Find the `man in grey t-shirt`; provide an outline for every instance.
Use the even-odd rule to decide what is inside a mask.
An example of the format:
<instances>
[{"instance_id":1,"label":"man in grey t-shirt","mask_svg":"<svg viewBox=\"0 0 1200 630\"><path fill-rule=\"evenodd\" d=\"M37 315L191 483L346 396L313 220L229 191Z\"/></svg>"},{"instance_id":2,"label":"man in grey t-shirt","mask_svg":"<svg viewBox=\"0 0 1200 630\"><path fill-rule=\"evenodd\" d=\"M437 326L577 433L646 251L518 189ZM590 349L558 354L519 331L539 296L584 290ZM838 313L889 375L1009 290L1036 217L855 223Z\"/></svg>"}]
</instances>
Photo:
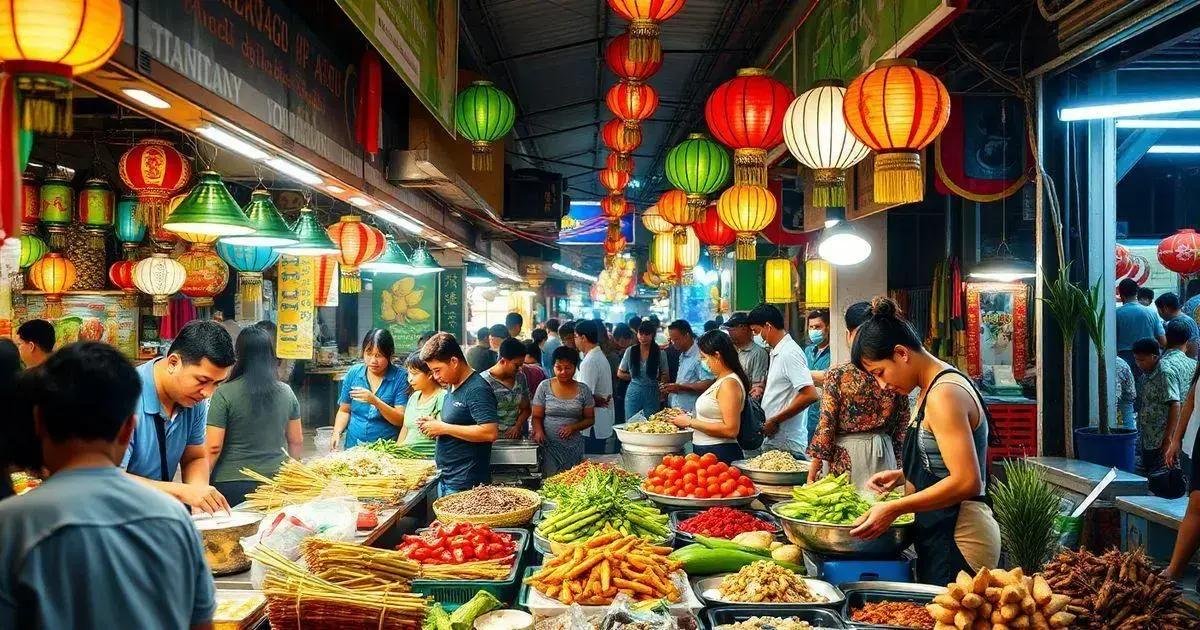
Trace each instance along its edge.
<instances>
[{"instance_id":1,"label":"man in grey t-shirt","mask_svg":"<svg viewBox=\"0 0 1200 630\"><path fill-rule=\"evenodd\" d=\"M58 350L37 372L26 375L20 386L32 399L44 462L51 476L29 494L0 501L0 628L209 628L215 611L214 586L198 533L182 504L167 494L141 484L117 468L133 434L141 382L132 365L111 346L96 342L79 342ZM27 417L7 420L33 422Z\"/></svg>"},{"instance_id":2,"label":"man in grey t-shirt","mask_svg":"<svg viewBox=\"0 0 1200 630\"><path fill-rule=\"evenodd\" d=\"M765 387L769 364L769 356L767 350L755 342L749 326L749 319L745 313L735 313L723 325L737 349L740 362L750 381L751 386L750 393L753 398L761 401Z\"/></svg>"}]
</instances>

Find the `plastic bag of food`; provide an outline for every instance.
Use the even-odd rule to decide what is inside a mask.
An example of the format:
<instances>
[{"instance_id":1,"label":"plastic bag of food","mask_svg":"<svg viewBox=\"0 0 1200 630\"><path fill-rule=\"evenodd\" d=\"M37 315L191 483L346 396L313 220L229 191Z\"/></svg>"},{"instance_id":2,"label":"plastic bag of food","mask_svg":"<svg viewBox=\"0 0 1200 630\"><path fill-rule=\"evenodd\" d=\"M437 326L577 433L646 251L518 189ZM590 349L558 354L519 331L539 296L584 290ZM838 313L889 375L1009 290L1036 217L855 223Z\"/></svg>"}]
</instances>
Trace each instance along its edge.
<instances>
[{"instance_id":1,"label":"plastic bag of food","mask_svg":"<svg viewBox=\"0 0 1200 630\"><path fill-rule=\"evenodd\" d=\"M653 600L645 602L636 603L623 593L619 593L610 606L601 622L599 630L679 630L678 623L669 610L668 603L663 600Z\"/></svg>"},{"instance_id":2,"label":"plastic bag of food","mask_svg":"<svg viewBox=\"0 0 1200 630\"><path fill-rule=\"evenodd\" d=\"M330 496L327 488L326 496L304 503L285 507L269 515L261 522L255 535L241 539L241 545L247 552L262 544L292 560L300 558L300 545L306 537L315 536L338 541L350 541L354 539L357 529L357 520L360 504L346 493L345 488L336 483L342 492L341 496ZM259 562L251 562L251 582L255 588L261 588L266 570Z\"/></svg>"},{"instance_id":3,"label":"plastic bag of food","mask_svg":"<svg viewBox=\"0 0 1200 630\"><path fill-rule=\"evenodd\" d=\"M535 625L534 630L597 630L594 621L599 622L599 617L589 618L580 605L572 603L563 614L539 621Z\"/></svg>"}]
</instances>

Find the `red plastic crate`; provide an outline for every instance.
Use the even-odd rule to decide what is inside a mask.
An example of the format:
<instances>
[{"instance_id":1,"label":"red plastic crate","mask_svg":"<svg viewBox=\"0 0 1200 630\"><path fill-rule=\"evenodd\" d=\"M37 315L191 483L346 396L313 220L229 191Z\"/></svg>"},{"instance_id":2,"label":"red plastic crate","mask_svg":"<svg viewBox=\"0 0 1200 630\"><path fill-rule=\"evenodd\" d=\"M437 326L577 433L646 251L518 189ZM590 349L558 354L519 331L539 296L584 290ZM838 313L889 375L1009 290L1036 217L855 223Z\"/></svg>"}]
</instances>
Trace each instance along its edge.
<instances>
[{"instance_id":1,"label":"red plastic crate","mask_svg":"<svg viewBox=\"0 0 1200 630\"><path fill-rule=\"evenodd\" d=\"M1036 404L1019 404L995 403L987 406L992 418L992 426L1000 441L998 446L989 447L987 464L989 469L994 461L1005 458L1036 456L1038 449L1037 410Z\"/></svg>"}]
</instances>

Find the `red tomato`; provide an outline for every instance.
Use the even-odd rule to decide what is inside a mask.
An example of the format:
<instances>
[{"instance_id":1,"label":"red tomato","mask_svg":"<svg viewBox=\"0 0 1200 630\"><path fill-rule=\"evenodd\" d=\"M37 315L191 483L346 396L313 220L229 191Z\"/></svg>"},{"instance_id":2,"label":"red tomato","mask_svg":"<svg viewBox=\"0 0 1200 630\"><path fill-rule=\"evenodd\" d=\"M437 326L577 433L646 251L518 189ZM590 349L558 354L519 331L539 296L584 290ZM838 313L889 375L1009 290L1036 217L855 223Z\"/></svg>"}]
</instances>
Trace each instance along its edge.
<instances>
[{"instance_id":1,"label":"red tomato","mask_svg":"<svg viewBox=\"0 0 1200 630\"><path fill-rule=\"evenodd\" d=\"M717 456L713 453L707 453L700 457L700 461L703 465L708 466L716 463L718 460Z\"/></svg>"},{"instance_id":2,"label":"red tomato","mask_svg":"<svg viewBox=\"0 0 1200 630\"><path fill-rule=\"evenodd\" d=\"M753 482L747 477L740 477L736 482L740 487L749 488L754 488Z\"/></svg>"},{"instance_id":3,"label":"red tomato","mask_svg":"<svg viewBox=\"0 0 1200 630\"><path fill-rule=\"evenodd\" d=\"M721 490L721 485L713 483L708 485L706 489L707 494L712 497L718 497L722 495Z\"/></svg>"},{"instance_id":4,"label":"red tomato","mask_svg":"<svg viewBox=\"0 0 1200 630\"><path fill-rule=\"evenodd\" d=\"M682 469L684 473L693 473L699 470L700 466L698 462L690 461L685 463Z\"/></svg>"},{"instance_id":5,"label":"red tomato","mask_svg":"<svg viewBox=\"0 0 1200 630\"><path fill-rule=\"evenodd\" d=\"M720 462L720 461L713 465L718 467L718 472L721 473L725 472L729 469L729 465L724 462Z\"/></svg>"},{"instance_id":6,"label":"red tomato","mask_svg":"<svg viewBox=\"0 0 1200 630\"><path fill-rule=\"evenodd\" d=\"M689 483L694 484L697 482L697 475L693 472L686 472L682 477L682 479L685 484Z\"/></svg>"},{"instance_id":7,"label":"red tomato","mask_svg":"<svg viewBox=\"0 0 1200 630\"><path fill-rule=\"evenodd\" d=\"M710 496L707 490L703 488L697 488L695 492L695 496L702 499L707 498Z\"/></svg>"},{"instance_id":8,"label":"red tomato","mask_svg":"<svg viewBox=\"0 0 1200 630\"><path fill-rule=\"evenodd\" d=\"M681 472L676 469L671 469L667 471L666 478L673 481L679 479L681 476Z\"/></svg>"},{"instance_id":9,"label":"red tomato","mask_svg":"<svg viewBox=\"0 0 1200 630\"><path fill-rule=\"evenodd\" d=\"M693 493L697 486L693 483L685 482L682 486L684 492L689 493Z\"/></svg>"},{"instance_id":10,"label":"red tomato","mask_svg":"<svg viewBox=\"0 0 1200 630\"><path fill-rule=\"evenodd\" d=\"M721 493L725 496L729 496L737 486L733 481L728 479L723 481L720 485Z\"/></svg>"},{"instance_id":11,"label":"red tomato","mask_svg":"<svg viewBox=\"0 0 1200 630\"><path fill-rule=\"evenodd\" d=\"M728 472L723 472L718 475L718 479L720 483L723 483L730 480L732 478Z\"/></svg>"},{"instance_id":12,"label":"red tomato","mask_svg":"<svg viewBox=\"0 0 1200 630\"><path fill-rule=\"evenodd\" d=\"M659 464L653 471L654 474L660 476L666 473L668 466L664 464Z\"/></svg>"},{"instance_id":13,"label":"red tomato","mask_svg":"<svg viewBox=\"0 0 1200 630\"><path fill-rule=\"evenodd\" d=\"M687 462L697 462L700 460L700 456L694 453L688 453L684 459Z\"/></svg>"},{"instance_id":14,"label":"red tomato","mask_svg":"<svg viewBox=\"0 0 1200 630\"><path fill-rule=\"evenodd\" d=\"M731 476L735 478L743 475L738 468L732 466L728 468L728 470Z\"/></svg>"}]
</instances>

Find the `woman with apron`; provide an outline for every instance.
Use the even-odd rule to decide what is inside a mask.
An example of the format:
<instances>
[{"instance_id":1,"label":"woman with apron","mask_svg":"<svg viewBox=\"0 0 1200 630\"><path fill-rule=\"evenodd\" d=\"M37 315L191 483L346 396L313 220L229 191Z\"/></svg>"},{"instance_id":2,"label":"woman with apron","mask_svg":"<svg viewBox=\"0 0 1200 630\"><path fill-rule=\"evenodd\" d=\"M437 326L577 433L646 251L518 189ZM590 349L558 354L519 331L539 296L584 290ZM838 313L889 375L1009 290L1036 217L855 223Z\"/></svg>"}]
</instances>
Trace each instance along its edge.
<instances>
[{"instance_id":1,"label":"woman with apron","mask_svg":"<svg viewBox=\"0 0 1200 630\"><path fill-rule=\"evenodd\" d=\"M819 424L806 450L811 462L808 478L811 483L824 474L835 475L848 472L855 486L863 490L874 473L897 468L909 419L909 403L907 395L883 388L868 374L850 362L828 369L825 374ZM871 317L870 303L858 302L848 308L844 317L849 344L853 346L856 330Z\"/></svg>"},{"instance_id":2,"label":"woman with apron","mask_svg":"<svg viewBox=\"0 0 1200 630\"><path fill-rule=\"evenodd\" d=\"M855 523L851 536L873 539L884 533L900 515L915 512L914 545L917 552L916 572L919 582L942 585L952 582L960 570L974 573L979 567L996 567L1000 556L1000 531L987 502L985 466L989 427L988 413L981 396L969 378L926 351L912 325L901 317L895 302L888 298L876 298L871 304L871 317L858 328L852 348L853 363L874 377L881 386L900 393L918 389L917 412L904 440L902 469L876 473L868 483L868 489L881 493L903 486L906 495L898 500L877 503Z\"/></svg>"}]
</instances>

